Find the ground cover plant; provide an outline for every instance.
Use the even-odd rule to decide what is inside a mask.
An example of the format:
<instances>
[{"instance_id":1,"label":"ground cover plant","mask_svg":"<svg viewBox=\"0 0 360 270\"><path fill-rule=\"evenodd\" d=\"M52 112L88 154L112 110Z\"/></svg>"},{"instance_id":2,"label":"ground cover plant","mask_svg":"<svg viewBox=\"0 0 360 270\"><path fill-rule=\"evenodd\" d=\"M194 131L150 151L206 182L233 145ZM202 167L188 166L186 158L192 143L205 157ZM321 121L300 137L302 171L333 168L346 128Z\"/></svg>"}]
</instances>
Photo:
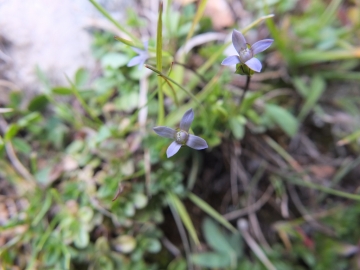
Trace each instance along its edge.
<instances>
[{"instance_id":1,"label":"ground cover plant","mask_svg":"<svg viewBox=\"0 0 360 270\"><path fill-rule=\"evenodd\" d=\"M215 31L210 18L204 15L204 10L209 1L203 0L192 3L160 1L154 6L139 5L136 10L130 11L127 22L118 22L94 0L89 0L118 30L115 34L104 29L92 29L94 37L93 52L99 66L97 72L80 68L65 86L55 86L39 67L38 75L44 86L32 100L25 100L19 89L8 89L8 103L0 105L0 260L2 269L309 269L359 269L360 176L360 84L360 28L359 3L355 1L325 0L301 1L227 1L235 19L232 27Z\"/></svg>"}]
</instances>

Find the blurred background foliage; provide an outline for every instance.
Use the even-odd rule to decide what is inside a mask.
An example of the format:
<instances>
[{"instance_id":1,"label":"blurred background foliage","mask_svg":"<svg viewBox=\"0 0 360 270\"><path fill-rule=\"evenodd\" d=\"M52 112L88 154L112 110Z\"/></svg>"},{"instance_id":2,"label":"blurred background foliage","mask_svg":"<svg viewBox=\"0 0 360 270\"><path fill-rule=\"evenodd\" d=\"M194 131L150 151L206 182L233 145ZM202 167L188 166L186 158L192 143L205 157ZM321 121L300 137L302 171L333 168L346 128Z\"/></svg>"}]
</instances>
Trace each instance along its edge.
<instances>
[{"instance_id":1,"label":"blurred background foliage","mask_svg":"<svg viewBox=\"0 0 360 270\"><path fill-rule=\"evenodd\" d=\"M0 197L0 259L2 269L245 269L359 269L360 176L360 99L359 95L360 65L360 5L359 1L323 0L301 1L294 0L246 1L227 1L235 19L231 28L214 31L212 17L203 14L207 1L175 2L167 1L163 11L162 24L158 24L157 11L150 16L144 16L147 9L140 5L134 10L129 10L127 22L116 22L98 3L91 1L124 35L118 40L107 30L94 30L93 53L98 62L97 70L79 69L66 86L55 86L42 70L36 70L43 86L32 100L24 100L22 92L14 88L9 95L9 104L1 104ZM239 105L247 77L233 74L233 70L219 66L230 44L225 38L233 28L241 30L252 41L270 37L276 40L269 50L259 55L264 71L253 76L244 99ZM159 122L174 127L188 108L193 108L196 116L191 129L209 143L209 149L198 152L184 147L172 159L166 159L165 151L170 142L157 136L151 129ZM163 68L161 77L143 67L127 67L127 63L136 55L129 45L140 47L147 36L149 41L149 65ZM243 23L236 9L243 5L249 22ZM162 57L159 57L159 30L162 43ZM159 109L164 108L164 120L159 119ZM164 102L159 102L159 91L164 94Z\"/></svg>"}]
</instances>

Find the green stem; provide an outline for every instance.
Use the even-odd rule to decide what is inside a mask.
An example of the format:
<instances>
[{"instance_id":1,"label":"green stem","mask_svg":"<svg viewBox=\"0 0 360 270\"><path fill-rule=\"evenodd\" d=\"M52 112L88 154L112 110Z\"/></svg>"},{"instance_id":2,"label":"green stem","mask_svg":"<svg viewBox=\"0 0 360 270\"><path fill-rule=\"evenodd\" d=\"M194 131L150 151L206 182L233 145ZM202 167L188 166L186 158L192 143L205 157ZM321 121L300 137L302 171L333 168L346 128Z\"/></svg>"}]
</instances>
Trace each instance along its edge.
<instances>
[{"instance_id":1,"label":"green stem","mask_svg":"<svg viewBox=\"0 0 360 270\"><path fill-rule=\"evenodd\" d=\"M161 75L158 77L163 77L164 79L169 81L176 85L181 89L187 93L190 96L197 102L200 104L200 103L196 97L189 91L183 87L178 83L160 71L152 66L148 65L145 65L145 67L153 71L159 75Z\"/></svg>"},{"instance_id":2,"label":"green stem","mask_svg":"<svg viewBox=\"0 0 360 270\"><path fill-rule=\"evenodd\" d=\"M321 191L326 193L345 198L355 200L360 201L360 195L354 194L349 193L341 191L326 187L316 184L310 182L306 182L298 178L286 177L284 178L290 182L290 183L306 187Z\"/></svg>"},{"instance_id":3,"label":"green stem","mask_svg":"<svg viewBox=\"0 0 360 270\"><path fill-rule=\"evenodd\" d=\"M157 68L161 73L162 71L162 20L163 2L161 1L160 0L159 5L158 23L157 26L157 34L156 55L156 64ZM158 78L158 103L159 101L158 110L158 125L162 125L164 121L165 108L164 107L164 98L162 86L162 79L159 75Z\"/></svg>"},{"instance_id":4,"label":"green stem","mask_svg":"<svg viewBox=\"0 0 360 270\"><path fill-rule=\"evenodd\" d=\"M136 37L134 36L129 32L113 18L104 8L95 1L93 0L89 0L95 7L99 12L100 12L110 21L120 30L130 37L131 39L140 43Z\"/></svg>"}]
</instances>

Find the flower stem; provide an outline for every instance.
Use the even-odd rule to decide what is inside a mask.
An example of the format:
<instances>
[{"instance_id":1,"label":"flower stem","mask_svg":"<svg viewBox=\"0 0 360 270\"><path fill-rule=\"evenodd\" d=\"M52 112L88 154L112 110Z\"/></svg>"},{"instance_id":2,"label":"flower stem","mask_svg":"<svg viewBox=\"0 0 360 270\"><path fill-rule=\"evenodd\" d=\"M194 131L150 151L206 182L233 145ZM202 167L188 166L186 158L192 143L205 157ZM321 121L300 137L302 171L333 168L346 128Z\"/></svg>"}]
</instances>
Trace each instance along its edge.
<instances>
[{"instance_id":1,"label":"flower stem","mask_svg":"<svg viewBox=\"0 0 360 270\"><path fill-rule=\"evenodd\" d=\"M162 20L163 2L161 1L160 0L159 5L158 23L157 28L157 34L156 55L156 64L157 68L161 73L162 71ZM164 105L164 97L162 87L162 83L163 83L162 79L159 75L158 78L158 103L159 101L158 110L158 125L162 125L164 121L164 110L165 112Z\"/></svg>"},{"instance_id":2,"label":"flower stem","mask_svg":"<svg viewBox=\"0 0 360 270\"><path fill-rule=\"evenodd\" d=\"M250 79L251 81L251 76L247 75L246 83L242 94L239 102L239 107L240 109L243 100L245 96L248 89L249 89Z\"/></svg>"}]
</instances>

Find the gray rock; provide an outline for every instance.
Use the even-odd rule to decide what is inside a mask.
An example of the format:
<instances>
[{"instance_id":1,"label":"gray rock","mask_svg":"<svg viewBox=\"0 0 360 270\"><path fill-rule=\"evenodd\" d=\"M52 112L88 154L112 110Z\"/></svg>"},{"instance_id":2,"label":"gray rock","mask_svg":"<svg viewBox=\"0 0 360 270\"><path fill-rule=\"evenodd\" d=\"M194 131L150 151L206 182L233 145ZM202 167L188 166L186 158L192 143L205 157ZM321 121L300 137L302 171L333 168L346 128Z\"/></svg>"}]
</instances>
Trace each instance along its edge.
<instances>
[{"instance_id":1,"label":"gray rock","mask_svg":"<svg viewBox=\"0 0 360 270\"><path fill-rule=\"evenodd\" d=\"M102 15L95 9L89 1L79 0L34 0L30 1L18 0L0 0L0 77L13 82L21 88L31 92L39 90L40 84L36 74L36 65L45 72L53 84L66 84L65 74L71 77L79 67L94 68L95 64L90 48L92 37L88 31L89 21L95 19L105 20ZM120 19L125 12L124 0L108 1L99 1L107 10L114 11L115 18Z\"/></svg>"}]
</instances>

